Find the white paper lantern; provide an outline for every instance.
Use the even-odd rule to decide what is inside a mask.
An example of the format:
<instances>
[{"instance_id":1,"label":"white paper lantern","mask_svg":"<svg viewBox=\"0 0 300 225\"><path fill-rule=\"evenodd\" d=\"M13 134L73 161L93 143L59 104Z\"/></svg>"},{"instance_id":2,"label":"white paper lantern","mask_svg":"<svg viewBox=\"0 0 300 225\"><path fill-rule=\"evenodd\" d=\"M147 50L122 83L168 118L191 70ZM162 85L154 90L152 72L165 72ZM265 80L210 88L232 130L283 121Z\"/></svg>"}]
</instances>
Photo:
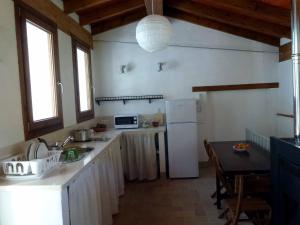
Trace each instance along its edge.
<instances>
[{"instance_id":1,"label":"white paper lantern","mask_svg":"<svg viewBox=\"0 0 300 225\"><path fill-rule=\"evenodd\" d=\"M136 28L136 37L137 41L140 46L140 47L149 52L154 52L162 49L166 47L168 44L170 40L172 32L172 28L170 23L168 19L162 16L158 15L151 15L144 17L138 24Z\"/></svg>"}]
</instances>

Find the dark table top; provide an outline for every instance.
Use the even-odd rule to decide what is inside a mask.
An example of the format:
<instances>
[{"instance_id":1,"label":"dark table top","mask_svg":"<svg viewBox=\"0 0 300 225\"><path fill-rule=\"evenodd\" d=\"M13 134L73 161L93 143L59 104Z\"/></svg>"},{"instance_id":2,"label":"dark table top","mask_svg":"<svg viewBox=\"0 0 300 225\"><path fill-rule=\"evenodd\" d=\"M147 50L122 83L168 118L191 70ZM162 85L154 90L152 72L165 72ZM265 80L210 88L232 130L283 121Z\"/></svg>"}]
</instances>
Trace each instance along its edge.
<instances>
[{"instance_id":1,"label":"dark table top","mask_svg":"<svg viewBox=\"0 0 300 225\"><path fill-rule=\"evenodd\" d=\"M210 142L211 145L220 162L221 165L224 172L225 173L237 175L238 174L255 174L270 173L270 153L262 148L250 142L250 146L247 150L247 152L238 153L233 150L233 145L240 143L249 143L244 141L227 141L225 142Z\"/></svg>"}]
</instances>

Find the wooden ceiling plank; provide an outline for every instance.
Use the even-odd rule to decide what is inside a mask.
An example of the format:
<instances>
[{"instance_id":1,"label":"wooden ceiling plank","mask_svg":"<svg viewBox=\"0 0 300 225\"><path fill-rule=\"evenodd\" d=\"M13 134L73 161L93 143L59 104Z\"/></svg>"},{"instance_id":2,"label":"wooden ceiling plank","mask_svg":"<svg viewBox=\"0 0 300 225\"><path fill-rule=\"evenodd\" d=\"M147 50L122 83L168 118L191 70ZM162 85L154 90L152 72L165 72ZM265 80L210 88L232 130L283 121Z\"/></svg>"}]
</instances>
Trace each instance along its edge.
<instances>
[{"instance_id":1,"label":"wooden ceiling plank","mask_svg":"<svg viewBox=\"0 0 300 225\"><path fill-rule=\"evenodd\" d=\"M99 6L99 5L107 3L113 1L111 0L64 0L64 9L65 13L69 14L70 13L76 12L81 10L85 10L89 8Z\"/></svg>"},{"instance_id":2,"label":"wooden ceiling plank","mask_svg":"<svg viewBox=\"0 0 300 225\"><path fill-rule=\"evenodd\" d=\"M147 11L148 16L149 15L154 14L159 15L163 15L163 0L149 0L144 0ZM153 1L153 13L152 10L152 1Z\"/></svg>"},{"instance_id":3,"label":"wooden ceiling plank","mask_svg":"<svg viewBox=\"0 0 300 225\"><path fill-rule=\"evenodd\" d=\"M264 2L268 4L276 6L281 7L288 9L291 9L291 0L260 0L258 1Z\"/></svg>"},{"instance_id":4,"label":"wooden ceiling plank","mask_svg":"<svg viewBox=\"0 0 300 225\"><path fill-rule=\"evenodd\" d=\"M100 33L116 28L130 23L139 20L147 15L146 10L140 10L134 13L131 13L127 15L123 15L112 19L103 21L99 23L93 24L91 26L92 35L96 35L96 34Z\"/></svg>"},{"instance_id":5,"label":"wooden ceiling plank","mask_svg":"<svg viewBox=\"0 0 300 225\"><path fill-rule=\"evenodd\" d=\"M282 26L269 23L259 20L253 19L243 15L240 15L229 12L223 10L219 10L215 8L209 7L205 5L193 2L186 0L176 1L172 0L168 0L166 4L168 7L180 10L181 11L195 16L204 18L218 22L241 28L268 35L278 37L285 37L290 38L290 29Z\"/></svg>"},{"instance_id":6,"label":"wooden ceiling plank","mask_svg":"<svg viewBox=\"0 0 300 225\"><path fill-rule=\"evenodd\" d=\"M91 10L83 11L79 13L80 19L80 24L83 25L96 23L126 14L134 12L140 10L145 10L145 6L143 2L143 0L127 0L129 1L124 1L114 5L102 8L98 7Z\"/></svg>"},{"instance_id":7,"label":"wooden ceiling plank","mask_svg":"<svg viewBox=\"0 0 300 225\"><path fill-rule=\"evenodd\" d=\"M246 29L235 27L222 23L207 19L207 18L200 17L196 17L178 10L166 7L165 8L165 15L168 16L186 21L199 25L217 30L242 37L260 42L271 45L275 46L279 46L280 43L280 39L272 36L250 31Z\"/></svg>"},{"instance_id":8,"label":"wooden ceiling plank","mask_svg":"<svg viewBox=\"0 0 300 225\"><path fill-rule=\"evenodd\" d=\"M211 6L216 8L243 15L253 18L280 25L290 27L290 10L274 6L257 1L249 0L194 0L192 1L196 2Z\"/></svg>"}]
</instances>

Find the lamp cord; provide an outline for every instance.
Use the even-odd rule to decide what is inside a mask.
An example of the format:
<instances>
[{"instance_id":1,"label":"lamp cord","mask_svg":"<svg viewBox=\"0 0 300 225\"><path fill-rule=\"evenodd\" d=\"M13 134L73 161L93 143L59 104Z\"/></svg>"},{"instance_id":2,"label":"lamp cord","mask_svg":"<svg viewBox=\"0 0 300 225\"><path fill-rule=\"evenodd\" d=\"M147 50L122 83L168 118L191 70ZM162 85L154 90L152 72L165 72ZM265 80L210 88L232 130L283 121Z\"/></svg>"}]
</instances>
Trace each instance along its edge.
<instances>
[{"instance_id":1,"label":"lamp cord","mask_svg":"<svg viewBox=\"0 0 300 225\"><path fill-rule=\"evenodd\" d=\"M153 4L153 0L152 1L152 15L154 15L154 9L153 11L154 5Z\"/></svg>"}]
</instances>

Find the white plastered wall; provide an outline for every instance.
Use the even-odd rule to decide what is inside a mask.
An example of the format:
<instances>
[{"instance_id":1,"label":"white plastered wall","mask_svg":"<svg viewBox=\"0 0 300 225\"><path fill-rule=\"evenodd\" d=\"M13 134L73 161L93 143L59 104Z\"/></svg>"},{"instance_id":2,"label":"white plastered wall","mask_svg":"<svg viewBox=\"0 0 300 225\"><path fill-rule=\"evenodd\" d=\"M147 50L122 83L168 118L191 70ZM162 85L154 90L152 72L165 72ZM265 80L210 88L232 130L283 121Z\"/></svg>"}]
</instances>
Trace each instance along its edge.
<instances>
[{"instance_id":1,"label":"white plastered wall","mask_svg":"<svg viewBox=\"0 0 300 225\"><path fill-rule=\"evenodd\" d=\"M218 85L251 83L274 82L278 81L278 49L274 47L199 26L179 20L171 19L174 32L170 47L155 53L148 53L141 49L135 42L135 32L136 22L95 36L94 48L95 56L94 71L96 79L95 85L96 89L96 96L111 96L157 94L163 94L167 99L184 98L199 98L201 103L199 138L200 142L205 138L212 141L231 140L243 139L245 128L249 127L265 135L276 135L276 89L265 90L231 91L226 92L192 93L192 86ZM108 102L96 108L96 115L105 116L122 113L137 113L144 114L155 113L160 109L164 112L164 101L155 101L151 104L144 102L129 102L125 105L121 102ZM120 65L129 65L129 72L121 74ZM201 146L199 160L206 160L202 144ZM159 62L166 63L162 72L157 72Z\"/></svg>"}]
</instances>

